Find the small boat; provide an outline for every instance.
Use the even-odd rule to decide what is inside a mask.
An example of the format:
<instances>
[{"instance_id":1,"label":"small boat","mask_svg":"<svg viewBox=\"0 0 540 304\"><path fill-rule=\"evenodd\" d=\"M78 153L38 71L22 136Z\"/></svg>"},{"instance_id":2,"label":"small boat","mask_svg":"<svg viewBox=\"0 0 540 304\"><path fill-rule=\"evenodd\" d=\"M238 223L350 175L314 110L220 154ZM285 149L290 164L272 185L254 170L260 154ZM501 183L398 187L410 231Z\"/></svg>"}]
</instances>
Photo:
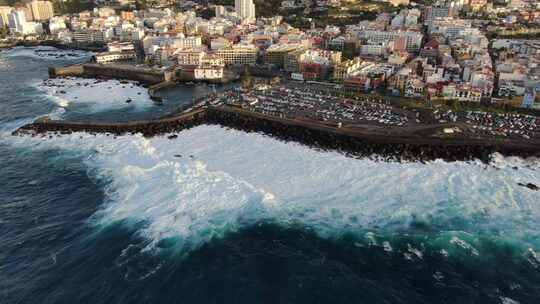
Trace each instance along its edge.
<instances>
[{"instance_id":1,"label":"small boat","mask_svg":"<svg viewBox=\"0 0 540 304\"><path fill-rule=\"evenodd\" d=\"M126 103L131 103L132 101L131 97L130 99L129 97L126 101Z\"/></svg>"}]
</instances>

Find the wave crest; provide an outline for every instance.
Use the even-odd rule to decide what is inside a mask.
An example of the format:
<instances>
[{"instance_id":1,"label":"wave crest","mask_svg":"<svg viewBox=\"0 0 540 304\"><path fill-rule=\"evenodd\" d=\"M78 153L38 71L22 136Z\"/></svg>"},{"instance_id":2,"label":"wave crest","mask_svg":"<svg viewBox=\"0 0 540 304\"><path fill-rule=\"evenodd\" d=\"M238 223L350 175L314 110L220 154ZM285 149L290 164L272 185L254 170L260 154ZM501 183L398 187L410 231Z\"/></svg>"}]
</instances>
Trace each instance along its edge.
<instances>
[{"instance_id":1,"label":"wave crest","mask_svg":"<svg viewBox=\"0 0 540 304\"><path fill-rule=\"evenodd\" d=\"M95 136L79 133L52 138L12 138L16 145L37 148L57 148L79 151L87 156L86 161L95 178L107 180L108 201L95 217L101 226L126 220L140 223L140 233L155 245L165 239L174 238L182 246L197 246L211 239L260 221L271 220L283 225L301 225L313 228L320 236L331 237L353 232L362 235L365 231L390 232L402 231L438 234L445 231L464 231L496 238L515 239L529 247L540 248L540 242L534 236L540 228L540 193L518 186L517 182L526 182L540 179L539 171L534 162L505 158L490 166L477 162L386 163L365 159L352 159L335 152L319 152L294 143L280 142L266 136L227 129L216 126L200 126L183 132L178 138L171 140L164 136L148 139L138 135L120 136L115 139L102 135ZM447 252L470 245L467 250L474 254L481 251L460 237L453 240L447 236L444 244ZM411 248L412 257L418 256L418 252ZM388 243L385 248L391 252L392 245Z\"/></svg>"}]
</instances>

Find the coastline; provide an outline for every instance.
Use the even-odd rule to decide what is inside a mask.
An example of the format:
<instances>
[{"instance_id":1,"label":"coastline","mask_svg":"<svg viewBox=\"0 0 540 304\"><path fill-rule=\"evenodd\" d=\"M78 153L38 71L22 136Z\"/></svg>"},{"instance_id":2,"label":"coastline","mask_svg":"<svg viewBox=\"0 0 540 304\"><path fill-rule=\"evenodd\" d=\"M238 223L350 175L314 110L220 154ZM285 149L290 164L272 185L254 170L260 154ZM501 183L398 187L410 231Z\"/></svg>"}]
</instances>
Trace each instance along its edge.
<instances>
[{"instance_id":1,"label":"coastline","mask_svg":"<svg viewBox=\"0 0 540 304\"><path fill-rule=\"evenodd\" d=\"M54 40L42 40L28 41L16 41L9 44L0 44L0 49L8 49L16 47L31 47L46 46L53 47L64 50L77 50L95 52L101 52L107 49L105 46L91 45L82 45L74 43L68 44L61 43L60 41Z\"/></svg>"},{"instance_id":2,"label":"coastline","mask_svg":"<svg viewBox=\"0 0 540 304\"><path fill-rule=\"evenodd\" d=\"M169 114L158 119L120 123L74 122L43 119L24 126L13 132L13 135L31 134L33 136L46 133L67 134L74 132L105 133L119 135L131 133L140 133L148 137L169 134L200 125L207 124L214 124L250 132L261 132L280 140L293 141L315 148L338 151L354 157L369 157L375 154L386 160L413 160L426 161L440 158L449 161L478 159L488 163L491 155L496 152L506 156L540 157L540 144L537 140L531 141L492 138L488 137L452 136L439 136L443 127L449 128L458 126L454 124L432 126L428 125L413 129L403 128L392 128L381 130L376 130L360 127L342 127L320 121L292 118L282 118L261 114L231 106L197 108L187 113ZM156 103L162 103L162 98L155 92L175 85L173 73L169 71L122 65L102 65L91 63L85 63L59 67L49 67L50 78L70 76L88 78L123 79L137 81L147 88L150 96ZM38 41L38 45L45 45L42 41Z\"/></svg>"},{"instance_id":3,"label":"coastline","mask_svg":"<svg viewBox=\"0 0 540 304\"><path fill-rule=\"evenodd\" d=\"M505 156L540 157L540 150L536 142L529 143L518 140L499 141L486 138L474 138L466 137L444 138L426 135L425 130L398 134L390 134L374 133L369 130L342 128L312 121L296 120L267 116L227 106L199 108L182 114L154 120L112 123L75 122L42 119L24 126L13 132L13 136L59 136L79 132L110 134L119 135L140 133L147 137L169 134L169 138L174 138L180 135L174 133L204 124L214 124L249 132L260 132L280 140L296 142L314 148L341 152L352 157L371 157L375 155L387 161L428 161L438 159L449 161L464 161L478 159L486 163L490 161L491 155L496 152Z\"/></svg>"}]
</instances>

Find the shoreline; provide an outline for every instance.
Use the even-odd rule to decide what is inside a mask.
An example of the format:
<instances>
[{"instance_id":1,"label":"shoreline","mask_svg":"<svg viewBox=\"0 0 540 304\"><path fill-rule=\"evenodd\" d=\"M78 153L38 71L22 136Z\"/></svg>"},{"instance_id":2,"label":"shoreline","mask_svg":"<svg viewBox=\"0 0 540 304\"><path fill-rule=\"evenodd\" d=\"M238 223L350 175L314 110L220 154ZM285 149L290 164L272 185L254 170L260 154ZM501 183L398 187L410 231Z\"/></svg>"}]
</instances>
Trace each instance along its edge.
<instances>
[{"instance_id":1,"label":"shoreline","mask_svg":"<svg viewBox=\"0 0 540 304\"><path fill-rule=\"evenodd\" d=\"M19 41L13 42L9 44L4 44L0 45L0 50L5 49L10 49L16 47L33 47L46 46L53 47L64 50L76 50L94 52L101 52L107 49L105 46L89 45L80 45L72 43L73 44L65 44L55 40L37 40L35 41Z\"/></svg>"},{"instance_id":2,"label":"shoreline","mask_svg":"<svg viewBox=\"0 0 540 304\"><path fill-rule=\"evenodd\" d=\"M146 137L166 135L171 139L182 135L174 134L180 131L201 125L218 125L248 132L259 132L283 141L293 141L313 148L340 152L352 157L372 157L376 155L387 161L428 161L438 159L449 161L464 161L478 159L485 163L489 162L493 153L499 153L505 156L540 157L540 150L537 144L514 140L498 141L481 138L460 137L452 138L431 137L415 132L396 134L378 134L365 130L336 127L320 123L272 117L226 106L201 108L178 115L152 120L116 123L74 122L42 119L21 127L13 132L13 136L59 136L76 132L86 132L92 134L103 134L122 135L139 133Z\"/></svg>"}]
</instances>

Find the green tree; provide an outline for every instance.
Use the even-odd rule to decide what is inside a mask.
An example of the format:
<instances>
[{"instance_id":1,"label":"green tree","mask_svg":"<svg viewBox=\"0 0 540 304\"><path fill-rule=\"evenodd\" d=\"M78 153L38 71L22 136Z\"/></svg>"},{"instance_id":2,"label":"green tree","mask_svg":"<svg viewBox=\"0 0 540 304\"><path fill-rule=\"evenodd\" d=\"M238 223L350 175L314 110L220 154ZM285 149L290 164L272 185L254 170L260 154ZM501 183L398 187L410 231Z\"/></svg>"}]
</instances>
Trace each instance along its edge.
<instances>
[{"instance_id":1,"label":"green tree","mask_svg":"<svg viewBox=\"0 0 540 304\"><path fill-rule=\"evenodd\" d=\"M69 14L78 13L87 10L92 10L95 6L95 5L92 1L86 0L71 0L63 1L59 0L61 1L54 1L53 3L55 12L59 14Z\"/></svg>"}]
</instances>

